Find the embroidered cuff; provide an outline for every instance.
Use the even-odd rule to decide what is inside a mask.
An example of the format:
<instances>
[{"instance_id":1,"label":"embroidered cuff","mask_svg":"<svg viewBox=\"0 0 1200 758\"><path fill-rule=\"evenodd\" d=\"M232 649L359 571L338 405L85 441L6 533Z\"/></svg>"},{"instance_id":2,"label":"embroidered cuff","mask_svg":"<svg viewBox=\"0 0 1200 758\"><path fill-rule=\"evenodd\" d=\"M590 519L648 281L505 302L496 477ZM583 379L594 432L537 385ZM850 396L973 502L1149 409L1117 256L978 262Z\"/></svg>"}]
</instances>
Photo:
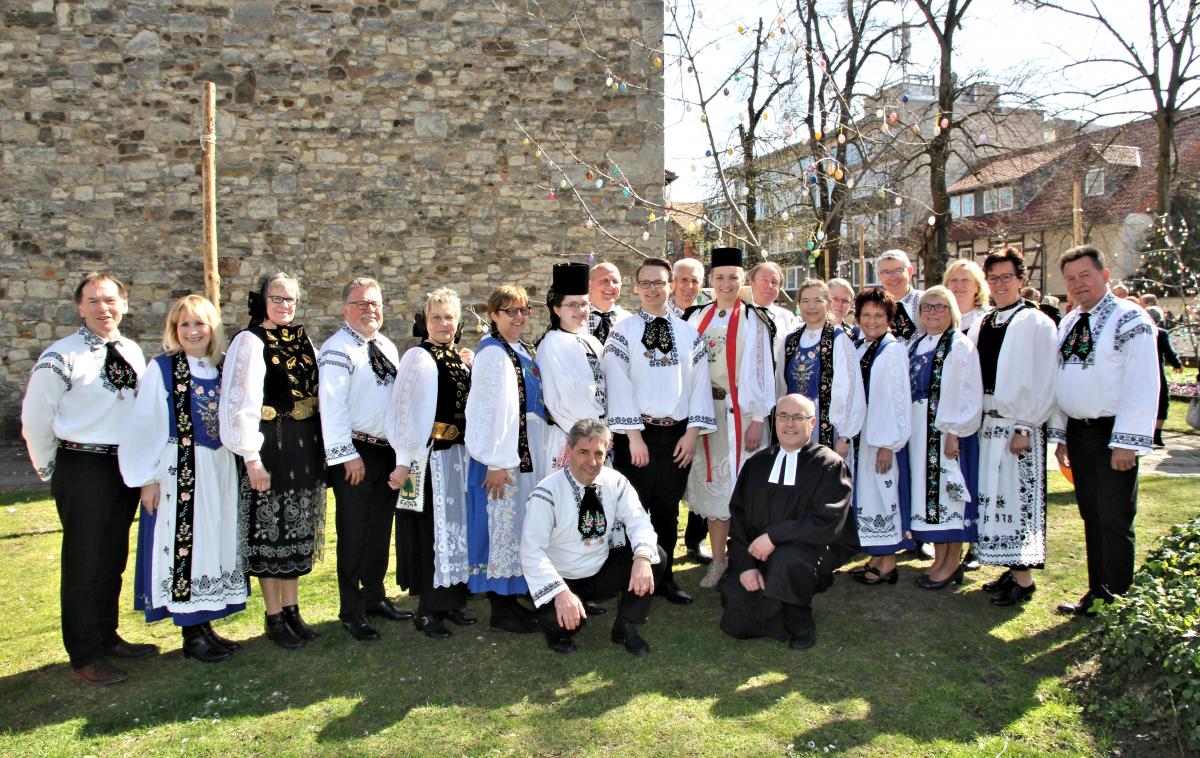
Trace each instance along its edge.
<instances>
[{"instance_id":1,"label":"embroidered cuff","mask_svg":"<svg viewBox=\"0 0 1200 758\"><path fill-rule=\"evenodd\" d=\"M1110 437L1109 448L1118 448L1129 449L1141 452L1151 452L1153 442L1152 437L1148 436L1114 432Z\"/></svg>"},{"instance_id":2,"label":"embroidered cuff","mask_svg":"<svg viewBox=\"0 0 1200 758\"><path fill-rule=\"evenodd\" d=\"M640 416L636 417L631 417L609 416L606 421L607 425L612 429L617 430L644 430L644 425Z\"/></svg>"},{"instance_id":3,"label":"embroidered cuff","mask_svg":"<svg viewBox=\"0 0 1200 758\"><path fill-rule=\"evenodd\" d=\"M532 594L532 598L536 607L540 607L549 601L558 594L567 589L565 582L561 579L557 579L552 582L542 587Z\"/></svg>"},{"instance_id":4,"label":"embroidered cuff","mask_svg":"<svg viewBox=\"0 0 1200 758\"><path fill-rule=\"evenodd\" d=\"M1047 427L1047 438L1049 442L1060 443L1065 443L1066 441L1065 430L1060 428L1052 427Z\"/></svg>"}]
</instances>

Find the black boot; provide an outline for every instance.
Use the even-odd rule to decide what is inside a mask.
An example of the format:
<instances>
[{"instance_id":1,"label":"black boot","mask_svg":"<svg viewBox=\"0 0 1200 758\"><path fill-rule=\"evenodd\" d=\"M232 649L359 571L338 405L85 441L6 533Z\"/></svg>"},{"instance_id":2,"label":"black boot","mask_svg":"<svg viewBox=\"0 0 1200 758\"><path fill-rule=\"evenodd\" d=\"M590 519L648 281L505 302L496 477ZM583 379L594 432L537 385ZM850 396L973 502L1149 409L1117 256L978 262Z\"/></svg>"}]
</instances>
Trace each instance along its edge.
<instances>
[{"instance_id":1,"label":"black boot","mask_svg":"<svg viewBox=\"0 0 1200 758\"><path fill-rule=\"evenodd\" d=\"M319 636L319 633L306 624L301 617L299 612L298 605L283 606L282 613L285 620L288 625L297 636L306 641L314 639Z\"/></svg>"},{"instance_id":2,"label":"black boot","mask_svg":"<svg viewBox=\"0 0 1200 758\"><path fill-rule=\"evenodd\" d=\"M185 658L191 658L206 663L215 663L227 660L232 656L232 652L213 643L204 632L202 626L182 626L183 645L182 651Z\"/></svg>"},{"instance_id":3,"label":"black boot","mask_svg":"<svg viewBox=\"0 0 1200 758\"><path fill-rule=\"evenodd\" d=\"M225 649L232 653L241 650L241 645L237 642L224 637L216 633L211 626L211 622L204 622L200 626L207 639L217 646Z\"/></svg>"},{"instance_id":4,"label":"black boot","mask_svg":"<svg viewBox=\"0 0 1200 758\"><path fill-rule=\"evenodd\" d=\"M782 610L784 626L789 638L787 643L791 649L801 650L813 647L816 643L815 624L810 606L803 606L784 604Z\"/></svg>"},{"instance_id":5,"label":"black boot","mask_svg":"<svg viewBox=\"0 0 1200 758\"><path fill-rule=\"evenodd\" d=\"M305 641L294 632L285 619L283 613L266 615L266 635L277 645L286 649L297 649L304 646Z\"/></svg>"}]
</instances>

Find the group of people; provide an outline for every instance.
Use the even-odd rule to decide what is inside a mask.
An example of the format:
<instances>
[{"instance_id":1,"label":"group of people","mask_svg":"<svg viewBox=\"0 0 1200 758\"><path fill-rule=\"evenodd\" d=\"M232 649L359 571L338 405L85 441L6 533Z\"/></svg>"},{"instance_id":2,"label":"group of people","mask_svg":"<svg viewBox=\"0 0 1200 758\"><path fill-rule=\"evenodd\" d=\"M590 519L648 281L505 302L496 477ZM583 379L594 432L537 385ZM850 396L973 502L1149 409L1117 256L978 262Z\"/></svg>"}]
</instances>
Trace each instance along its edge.
<instances>
[{"instance_id":1,"label":"group of people","mask_svg":"<svg viewBox=\"0 0 1200 758\"><path fill-rule=\"evenodd\" d=\"M931 544L933 561L916 579L928 591L963 582L965 544L985 563L1008 569L988 586L998 606L1028 601L1046 552L1046 442L1072 468L1087 540L1089 590L1068 612L1085 614L1130 586L1138 454L1150 449L1157 398L1155 333L1146 312L1112 296L1101 252L1087 245L1066 251L1060 265L1074 305L1059 327L1022 293L1025 260L1012 248L949 266L943 285L915 291L907 254L893 249L875 261L881 286L856 293L846 280L803 282L795 310L776 305L783 273L771 262L746 270L740 248L716 248L711 253L707 302L701 262L645 259L633 274L638 309L620 308L621 274L613 264L557 263L545 298L550 327L534 343L524 339L533 306L522 286L502 285L487 300L489 332L472 352L461 345L463 304L450 288L430 291L412 327L420 343L403 354L381 332L385 301L378 281L357 277L342 289L342 326L317 349L297 317L300 282L282 273L267 276L249 296L250 321L225 348L219 312L206 298L189 294L170 308L160 356L149 362L118 329L128 304L124 285L112 275L90 273L75 291L82 326L46 350L33 368L22 412L24 434L37 474L50 481L63 526L62 627L74 674L103 685L126 677L109 659L148 656L157 649L124 641L117 633L117 605L133 516L141 503L134 600L149 621L169 617L181 628L184 655L206 662L226 660L241 647L210 624L246 607L250 577L259 577L267 636L281 648L298 649L319 634L301 617L298 583L322 552L327 485L334 490L340 622L355 640L379 640L372 618L407 620L431 639L478 621L464 609L470 593L487 594L492 630L543 634L552 651L570 653L578 630L620 594L610 639L637 656L650 651L639 631L654 595L683 606L694 600L673 577L681 501L691 511L684 537L688 555L709 564L700 586L720 591L723 629L733 637L773 637L801 649L815 644L812 597L830 584L835 571L861 550L869 560L849 573L864 586L896 584L896 554ZM384 589L394 524L397 584L418 602L412 611L396 607Z\"/></svg>"}]
</instances>

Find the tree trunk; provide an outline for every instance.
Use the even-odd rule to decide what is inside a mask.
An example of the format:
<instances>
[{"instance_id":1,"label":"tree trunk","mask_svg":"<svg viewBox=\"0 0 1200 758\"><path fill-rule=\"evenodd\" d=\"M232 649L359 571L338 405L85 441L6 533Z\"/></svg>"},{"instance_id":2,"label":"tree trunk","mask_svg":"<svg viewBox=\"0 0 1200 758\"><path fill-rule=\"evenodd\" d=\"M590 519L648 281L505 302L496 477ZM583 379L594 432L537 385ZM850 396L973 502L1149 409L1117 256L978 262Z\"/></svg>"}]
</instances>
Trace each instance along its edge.
<instances>
[{"instance_id":1,"label":"tree trunk","mask_svg":"<svg viewBox=\"0 0 1200 758\"><path fill-rule=\"evenodd\" d=\"M1154 115L1158 136L1156 187L1157 191L1156 212L1167 221L1163 228L1169 227L1171 208L1173 165L1173 136L1176 118L1175 110L1158 110Z\"/></svg>"},{"instance_id":2,"label":"tree trunk","mask_svg":"<svg viewBox=\"0 0 1200 758\"><path fill-rule=\"evenodd\" d=\"M929 159L931 204L933 209L934 225L923 225L926 232L924 248L922 252L923 286L928 287L941 282L948 256L950 218L946 171L950 153L950 136L954 125L952 120L950 128L942 129L930 142L927 152ZM951 56L953 47L952 40L955 25L948 22L940 44L940 57L938 91L938 108L943 113L953 113L955 104L955 86Z\"/></svg>"}]
</instances>

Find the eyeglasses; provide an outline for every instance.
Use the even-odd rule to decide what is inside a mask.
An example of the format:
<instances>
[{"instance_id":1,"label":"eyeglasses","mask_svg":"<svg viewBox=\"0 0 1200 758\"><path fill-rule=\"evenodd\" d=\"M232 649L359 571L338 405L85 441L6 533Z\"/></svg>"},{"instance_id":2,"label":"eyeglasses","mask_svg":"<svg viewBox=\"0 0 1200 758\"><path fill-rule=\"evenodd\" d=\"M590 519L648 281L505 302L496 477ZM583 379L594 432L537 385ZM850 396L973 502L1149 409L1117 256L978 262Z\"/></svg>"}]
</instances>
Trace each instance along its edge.
<instances>
[{"instance_id":1,"label":"eyeglasses","mask_svg":"<svg viewBox=\"0 0 1200 758\"><path fill-rule=\"evenodd\" d=\"M1008 283L1012 281L1016 278L1016 275L1012 273L1004 273L1006 274L992 275L987 276L987 281L989 284Z\"/></svg>"},{"instance_id":2,"label":"eyeglasses","mask_svg":"<svg viewBox=\"0 0 1200 758\"><path fill-rule=\"evenodd\" d=\"M887 270L878 270L878 276L889 278L902 275L907 271L904 267Z\"/></svg>"},{"instance_id":3,"label":"eyeglasses","mask_svg":"<svg viewBox=\"0 0 1200 758\"><path fill-rule=\"evenodd\" d=\"M585 302L574 302L572 303L562 303L558 306L569 310L581 311L585 311L589 308L589 304Z\"/></svg>"},{"instance_id":4,"label":"eyeglasses","mask_svg":"<svg viewBox=\"0 0 1200 758\"><path fill-rule=\"evenodd\" d=\"M294 297L274 295L268 295L266 299L277 305L284 305L295 306L298 300Z\"/></svg>"},{"instance_id":5,"label":"eyeglasses","mask_svg":"<svg viewBox=\"0 0 1200 758\"><path fill-rule=\"evenodd\" d=\"M426 320L435 324L450 325L454 324L457 320L458 316L448 315L434 315L428 317Z\"/></svg>"},{"instance_id":6,"label":"eyeglasses","mask_svg":"<svg viewBox=\"0 0 1200 758\"><path fill-rule=\"evenodd\" d=\"M776 420L779 422L795 422L797 423L813 419L815 416L802 414L790 414L776 413Z\"/></svg>"},{"instance_id":7,"label":"eyeglasses","mask_svg":"<svg viewBox=\"0 0 1200 758\"><path fill-rule=\"evenodd\" d=\"M665 288L669 282L661 280L656 280L654 281L638 281L637 285L640 289L653 291Z\"/></svg>"},{"instance_id":8,"label":"eyeglasses","mask_svg":"<svg viewBox=\"0 0 1200 758\"><path fill-rule=\"evenodd\" d=\"M531 310L529 307L512 307L510 308L499 308L498 311L507 314L510 318L525 317L530 316Z\"/></svg>"},{"instance_id":9,"label":"eyeglasses","mask_svg":"<svg viewBox=\"0 0 1200 758\"><path fill-rule=\"evenodd\" d=\"M943 313L949 310L949 305L944 303L927 303L920 305L920 311L923 313Z\"/></svg>"},{"instance_id":10,"label":"eyeglasses","mask_svg":"<svg viewBox=\"0 0 1200 758\"><path fill-rule=\"evenodd\" d=\"M346 304L356 307L359 311L382 310L383 304L377 301L363 300L358 301L351 301Z\"/></svg>"}]
</instances>

